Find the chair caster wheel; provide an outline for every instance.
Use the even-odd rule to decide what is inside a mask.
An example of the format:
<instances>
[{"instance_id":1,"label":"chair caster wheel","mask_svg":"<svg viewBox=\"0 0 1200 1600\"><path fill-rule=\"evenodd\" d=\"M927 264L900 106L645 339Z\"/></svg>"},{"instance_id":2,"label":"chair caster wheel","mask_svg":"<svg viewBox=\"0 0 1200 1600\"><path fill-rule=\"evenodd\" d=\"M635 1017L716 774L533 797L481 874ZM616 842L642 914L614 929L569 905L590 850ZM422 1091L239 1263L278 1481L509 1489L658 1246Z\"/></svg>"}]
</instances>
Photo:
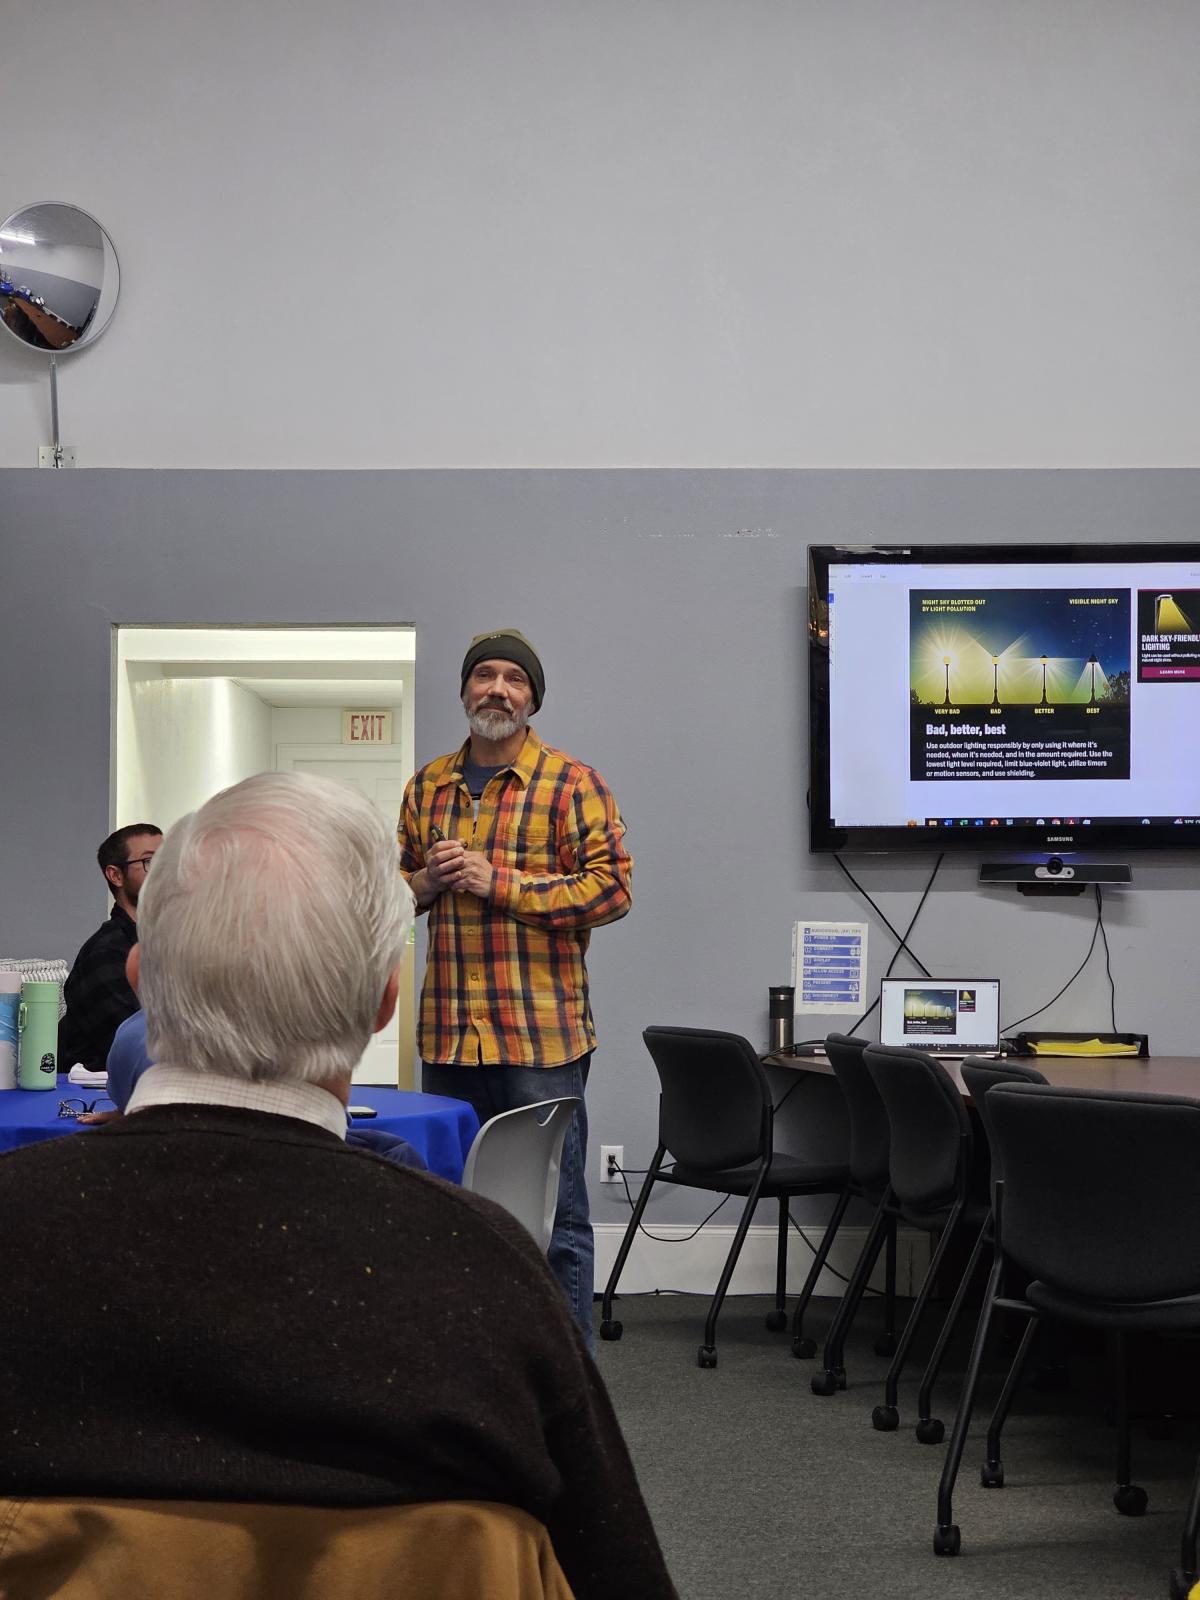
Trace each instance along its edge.
<instances>
[{"instance_id":1,"label":"chair caster wheel","mask_svg":"<svg viewBox=\"0 0 1200 1600\"><path fill-rule=\"evenodd\" d=\"M1185 1573L1177 1569L1172 1569L1169 1580L1169 1600L1187 1600L1198 1575Z\"/></svg>"},{"instance_id":2,"label":"chair caster wheel","mask_svg":"<svg viewBox=\"0 0 1200 1600\"><path fill-rule=\"evenodd\" d=\"M936 1526L933 1541L933 1549L936 1556L956 1556L960 1553L961 1543L961 1535L959 1527L953 1524Z\"/></svg>"},{"instance_id":3,"label":"chair caster wheel","mask_svg":"<svg viewBox=\"0 0 1200 1600\"><path fill-rule=\"evenodd\" d=\"M701 1346L698 1351L697 1361L700 1368L715 1368L717 1364L717 1352L715 1348L710 1346Z\"/></svg>"},{"instance_id":4,"label":"chair caster wheel","mask_svg":"<svg viewBox=\"0 0 1200 1600\"><path fill-rule=\"evenodd\" d=\"M885 1334L875 1341L873 1348L876 1355L883 1358L891 1358L895 1354L897 1342L895 1334Z\"/></svg>"},{"instance_id":5,"label":"chair caster wheel","mask_svg":"<svg viewBox=\"0 0 1200 1600\"><path fill-rule=\"evenodd\" d=\"M1148 1493L1139 1486L1130 1484L1118 1487L1113 1496L1113 1504L1120 1514L1127 1516L1141 1516L1148 1506Z\"/></svg>"},{"instance_id":6,"label":"chair caster wheel","mask_svg":"<svg viewBox=\"0 0 1200 1600\"><path fill-rule=\"evenodd\" d=\"M878 1431L895 1431L899 1424L899 1414L897 1408L892 1406L883 1405L874 1407L872 1414L872 1425Z\"/></svg>"},{"instance_id":7,"label":"chair caster wheel","mask_svg":"<svg viewBox=\"0 0 1200 1600\"><path fill-rule=\"evenodd\" d=\"M773 1310L765 1317L765 1327L767 1331L775 1333L783 1331L787 1326L788 1320L786 1312L779 1310Z\"/></svg>"},{"instance_id":8,"label":"chair caster wheel","mask_svg":"<svg viewBox=\"0 0 1200 1600\"><path fill-rule=\"evenodd\" d=\"M605 1341L619 1341L623 1332L623 1324L618 1320L606 1320L601 1322L599 1331L601 1339Z\"/></svg>"},{"instance_id":9,"label":"chair caster wheel","mask_svg":"<svg viewBox=\"0 0 1200 1600\"><path fill-rule=\"evenodd\" d=\"M816 1342L810 1338L805 1337L793 1339L792 1354L796 1359L812 1359L816 1353Z\"/></svg>"},{"instance_id":10,"label":"chair caster wheel","mask_svg":"<svg viewBox=\"0 0 1200 1600\"><path fill-rule=\"evenodd\" d=\"M991 1462L986 1460L980 1470L980 1483L983 1488L1003 1488L1005 1479L1003 1464L999 1461Z\"/></svg>"},{"instance_id":11,"label":"chair caster wheel","mask_svg":"<svg viewBox=\"0 0 1200 1600\"><path fill-rule=\"evenodd\" d=\"M936 1418L920 1419L916 1426L916 1437L919 1442L926 1445L937 1445L943 1441L945 1432L943 1422Z\"/></svg>"},{"instance_id":12,"label":"chair caster wheel","mask_svg":"<svg viewBox=\"0 0 1200 1600\"><path fill-rule=\"evenodd\" d=\"M835 1394L837 1387L837 1381L836 1374L827 1369L813 1375L810 1381L810 1387L813 1394L821 1396L829 1396Z\"/></svg>"}]
</instances>

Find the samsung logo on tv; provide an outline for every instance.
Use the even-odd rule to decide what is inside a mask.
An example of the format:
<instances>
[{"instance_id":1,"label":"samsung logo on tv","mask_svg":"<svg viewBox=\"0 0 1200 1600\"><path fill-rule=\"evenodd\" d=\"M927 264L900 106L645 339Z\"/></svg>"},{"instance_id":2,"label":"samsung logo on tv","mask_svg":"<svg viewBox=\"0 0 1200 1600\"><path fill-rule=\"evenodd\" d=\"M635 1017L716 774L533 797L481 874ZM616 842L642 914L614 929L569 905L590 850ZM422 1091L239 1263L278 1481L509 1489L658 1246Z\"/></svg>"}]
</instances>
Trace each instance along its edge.
<instances>
[{"instance_id":1,"label":"samsung logo on tv","mask_svg":"<svg viewBox=\"0 0 1200 1600\"><path fill-rule=\"evenodd\" d=\"M1073 842L1073 835L1046 835L1046 843L1069 843Z\"/></svg>"}]
</instances>

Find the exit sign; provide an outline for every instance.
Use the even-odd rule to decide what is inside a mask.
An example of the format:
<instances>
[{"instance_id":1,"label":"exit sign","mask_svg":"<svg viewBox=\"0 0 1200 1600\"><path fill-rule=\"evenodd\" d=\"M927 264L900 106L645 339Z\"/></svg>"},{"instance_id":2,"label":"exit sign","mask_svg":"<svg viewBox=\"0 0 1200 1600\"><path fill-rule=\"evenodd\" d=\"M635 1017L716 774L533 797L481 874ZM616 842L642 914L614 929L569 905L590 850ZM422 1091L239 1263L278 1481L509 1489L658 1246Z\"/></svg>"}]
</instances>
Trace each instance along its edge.
<instances>
[{"instance_id":1,"label":"exit sign","mask_svg":"<svg viewBox=\"0 0 1200 1600\"><path fill-rule=\"evenodd\" d=\"M392 713L376 711L342 711L342 744L392 744Z\"/></svg>"}]
</instances>

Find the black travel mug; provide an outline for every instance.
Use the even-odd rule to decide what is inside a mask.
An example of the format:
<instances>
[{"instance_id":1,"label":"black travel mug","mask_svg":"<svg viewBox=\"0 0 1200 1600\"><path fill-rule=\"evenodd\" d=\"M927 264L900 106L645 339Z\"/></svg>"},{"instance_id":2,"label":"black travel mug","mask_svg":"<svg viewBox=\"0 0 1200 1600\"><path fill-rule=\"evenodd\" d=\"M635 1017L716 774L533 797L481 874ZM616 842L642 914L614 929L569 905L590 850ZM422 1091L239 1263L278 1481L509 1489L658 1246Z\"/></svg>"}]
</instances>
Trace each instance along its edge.
<instances>
[{"instance_id":1,"label":"black travel mug","mask_svg":"<svg viewBox=\"0 0 1200 1600\"><path fill-rule=\"evenodd\" d=\"M795 994L794 986L774 986L769 989L769 1053L785 1053L791 1050L793 1043L793 1029Z\"/></svg>"}]
</instances>

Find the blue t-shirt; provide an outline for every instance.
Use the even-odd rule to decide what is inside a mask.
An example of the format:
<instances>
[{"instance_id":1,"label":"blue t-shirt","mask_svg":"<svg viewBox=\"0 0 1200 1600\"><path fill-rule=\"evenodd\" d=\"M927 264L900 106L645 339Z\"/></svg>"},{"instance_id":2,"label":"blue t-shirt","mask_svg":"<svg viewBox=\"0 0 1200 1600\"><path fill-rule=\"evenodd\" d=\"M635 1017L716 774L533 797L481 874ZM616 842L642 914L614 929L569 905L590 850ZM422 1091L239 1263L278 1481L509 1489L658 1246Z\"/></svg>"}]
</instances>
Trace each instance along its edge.
<instances>
[{"instance_id":1,"label":"blue t-shirt","mask_svg":"<svg viewBox=\"0 0 1200 1600\"><path fill-rule=\"evenodd\" d=\"M463 764L463 775L473 802L473 815L478 816L479 803L487 784L495 775L508 769L508 764L496 766L484 766L474 763L468 755Z\"/></svg>"},{"instance_id":2,"label":"blue t-shirt","mask_svg":"<svg viewBox=\"0 0 1200 1600\"><path fill-rule=\"evenodd\" d=\"M145 1015L140 1009L118 1027L107 1058L108 1096L123 1113L139 1078L153 1064L147 1052ZM427 1164L419 1152L400 1136L379 1130L361 1128L347 1115L347 1144L370 1151L398 1165L422 1171L428 1170Z\"/></svg>"}]
</instances>

